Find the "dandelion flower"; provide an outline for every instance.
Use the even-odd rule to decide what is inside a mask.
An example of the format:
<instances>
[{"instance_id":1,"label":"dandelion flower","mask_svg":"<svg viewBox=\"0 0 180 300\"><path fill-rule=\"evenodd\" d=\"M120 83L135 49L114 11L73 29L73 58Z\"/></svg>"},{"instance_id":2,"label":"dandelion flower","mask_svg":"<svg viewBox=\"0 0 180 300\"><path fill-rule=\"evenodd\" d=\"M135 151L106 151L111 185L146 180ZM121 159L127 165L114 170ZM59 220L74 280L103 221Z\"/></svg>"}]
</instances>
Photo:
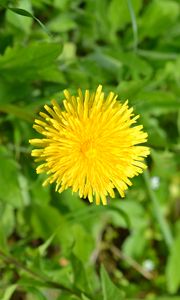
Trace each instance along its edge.
<instances>
[{"instance_id":1,"label":"dandelion flower","mask_svg":"<svg viewBox=\"0 0 180 300\"><path fill-rule=\"evenodd\" d=\"M142 131L143 125L132 126L140 116L134 116L133 109L128 107L128 100L123 104L117 100L117 96L112 92L105 98L101 84L97 89L95 93L91 93L87 89L84 95L79 88L77 96L72 96L68 90L64 91L65 98L63 101L64 108L62 110L55 100L52 100L52 108L46 105L44 106L46 113L40 111L40 118L35 120L34 129L42 135L42 138L29 140L32 145L39 148L32 150L32 156L35 157L35 161L40 163L36 170L38 174L45 173L49 176L43 183L44 186L56 182L56 191L61 192L70 187L73 192L79 192L80 197L88 198L91 203L95 197L96 204L102 203L107 205L107 196L115 197L114 191L116 188L122 198L126 189L132 184L130 179L142 172L147 167L143 162L144 158L149 154L149 147L138 145L147 141L147 133Z\"/></svg>"}]
</instances>

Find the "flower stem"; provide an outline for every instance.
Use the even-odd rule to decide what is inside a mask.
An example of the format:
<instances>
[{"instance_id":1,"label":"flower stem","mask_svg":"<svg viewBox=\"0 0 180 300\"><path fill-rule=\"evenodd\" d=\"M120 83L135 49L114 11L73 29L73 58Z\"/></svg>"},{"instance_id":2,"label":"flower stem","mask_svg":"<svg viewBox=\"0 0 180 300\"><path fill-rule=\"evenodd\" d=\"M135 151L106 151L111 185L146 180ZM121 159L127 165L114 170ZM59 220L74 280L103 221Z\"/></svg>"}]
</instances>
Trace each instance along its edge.
<instances>
[{"instance_id":1,"label":"flower stem","mask_svg":"<svg viewBox=\"0 0 180 300\"><path fill-rule=\"evenodd\" d=\"M143 176L144 174L144 179L145 183L149 196L149 197L152 202L154 210L155 216L159 224L160 229L162 233L166 244L168 248L169 249L170 249L173 241L173 237L171 231L171 230L165 218L162 213L158 200L155 193L154 192L151 187L149 171L147 170L145 170Z\"/></svg>"}]
</instances>

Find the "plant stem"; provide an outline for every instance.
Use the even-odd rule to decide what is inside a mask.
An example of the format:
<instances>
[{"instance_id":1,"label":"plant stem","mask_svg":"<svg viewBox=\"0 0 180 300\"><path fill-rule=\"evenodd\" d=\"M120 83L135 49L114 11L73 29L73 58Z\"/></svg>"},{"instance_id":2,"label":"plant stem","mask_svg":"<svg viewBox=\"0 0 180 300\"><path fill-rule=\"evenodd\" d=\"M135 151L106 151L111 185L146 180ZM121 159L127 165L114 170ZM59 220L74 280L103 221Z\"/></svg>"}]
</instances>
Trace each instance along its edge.
<instances>
[{"instance_id":1,"label":"plant stem","mask_svg":"<svg viewBox=\"0 0 180 300\"><path fill-rule=\"evenodd\" d=\"M82 294L83 294L89 298L91 300L93 300L93 298L85 292L78 289L77 288L74 290L63 285L57 282L55 282L50 279L46 276L45 275L41 275L38 273L37 273L23 265L22 263L13 257L4 253L1 249L0 251L0 255L5 262L11 264L15 265L17 268L21 269L26 272L33 277L34 277L41 281L44 285L50 288L58 289L59 290L64 291L70 294L79 297L80 299Z\"/></svg>"},{"instance_id":2,"label":"plant stem","mask_svg":"<svg viewBox=\"0 0 180 300\"><path fill-rule=\"evenodd\" d=\"M132 3L132 1L131 0L127 0L128 7L129 9L129 14L130 12L132 26L134 38L134 51L136 51L138 46L138 30L137 25L136 18L134 10Z\"/></svg>"},{"instance_id":3,"label":"plant stem","mask_svg":"<svg viewBox=\"0 0 180 300\"><path fill-rule=\"evenodd\" d=\"M111 245L110 249L113 254L119 258L124 260L125 261L133 268L143 276L147 279L150 280L154 279L153 278L153 274L151 272L147 271L136 261L131 257L122 252L122 251L115 246L113 245Z\"/></svg>"},{"instance_id":4,"label":"plant stem","mask_svg":"<svg viewBox=\"0 0 180 300\"><path fill-rule=\"evenodd\" d=\"M155 216L158 222L162 233L164 237L165 242L168 248L169 249L170 249L173 241L173 237L169 226L166 220L163 215L157 198L156 195L152 189L151 186L149 171L147 170L143 173L145 183L149 196L150 200L151 199L154 209Z\"/></svg>"}]
</instances>

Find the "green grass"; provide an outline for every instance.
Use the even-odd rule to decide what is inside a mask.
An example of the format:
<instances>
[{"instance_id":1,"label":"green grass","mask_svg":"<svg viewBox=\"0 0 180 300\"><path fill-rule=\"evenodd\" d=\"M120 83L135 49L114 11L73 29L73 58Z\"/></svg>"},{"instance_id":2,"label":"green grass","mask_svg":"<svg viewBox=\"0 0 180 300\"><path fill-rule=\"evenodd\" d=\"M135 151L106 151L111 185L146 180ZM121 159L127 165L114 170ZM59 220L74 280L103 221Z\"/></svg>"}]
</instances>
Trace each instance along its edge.
<instances>
[{"instance_id":1,"label":"green grass","mask_svg":"<svg viewBox=\"0 0 180 300\"><path fill-rule=\"evenodd\" d=\"M17 1L0 0L0 275L0 300L67 300L71 299L92 300L141 299L154 300L158 299L179 300L180 282L180 154L180 0L21 0ZM128 99L137 114L141 115L140 120L149 136L148 144L151 148L151 156L147 159L148 171L143 175L133 179L133 186L127 191L125 199L114 198L107 207L91 205L69 191L59 194L54 192L54 186L42 188L43 177L35 174L35 165L30 155L31 149L28 140L36 135L32 127L33 121L38 111L54 97L60 104L63 99L63 90L67 88L74 93L77 88L95 90L98 84L102 84L105 92L116 91L122 101Z\"/></svg>"}]
</instances>

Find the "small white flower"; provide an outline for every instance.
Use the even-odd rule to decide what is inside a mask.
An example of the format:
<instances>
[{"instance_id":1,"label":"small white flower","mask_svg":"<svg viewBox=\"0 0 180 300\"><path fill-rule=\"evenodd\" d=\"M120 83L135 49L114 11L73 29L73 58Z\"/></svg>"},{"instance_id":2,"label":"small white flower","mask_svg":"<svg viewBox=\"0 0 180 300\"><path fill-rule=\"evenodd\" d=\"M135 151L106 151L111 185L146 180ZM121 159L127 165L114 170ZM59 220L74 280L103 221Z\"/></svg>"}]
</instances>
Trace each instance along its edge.
<instances>
[{"instance_id":1,"label":"small white flower","mask_svg":"<svg viewBox=\"0 0 180 300\"><path fill-rule=\"evenodd\" d=\"M159 188L160 184L160 178L158 176L154 176L152 177L151 178L151 186L153 190L157 190Z\"/></svg>"},{"instance_id":2,"label":"small white flower","mask_svg":"<svg viewBox=\"0 0 180 300\"><path fill-rule=\"evenodd\" d=\"M152 260L148 259L143 262L143 266L145 270L150 272L154 270L154 264Z\"/></svg>"}]
</instances>

